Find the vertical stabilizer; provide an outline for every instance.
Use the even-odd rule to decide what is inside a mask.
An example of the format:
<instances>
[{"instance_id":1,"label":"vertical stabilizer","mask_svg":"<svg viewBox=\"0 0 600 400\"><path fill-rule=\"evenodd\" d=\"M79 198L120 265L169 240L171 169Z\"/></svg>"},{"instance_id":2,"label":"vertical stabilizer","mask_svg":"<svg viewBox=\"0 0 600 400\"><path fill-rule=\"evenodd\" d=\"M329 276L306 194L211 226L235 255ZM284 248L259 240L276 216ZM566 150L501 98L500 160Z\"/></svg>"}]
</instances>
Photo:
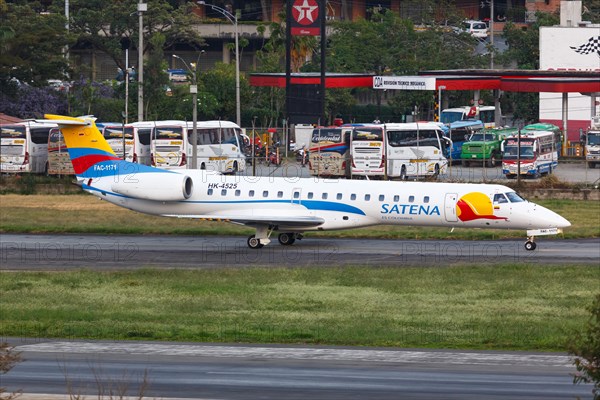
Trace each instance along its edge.
<instances>
[{"instance_id":1,"label":"vertical stabilizer","mask_svg":"<svg viewBox=\"0 0 600 400\"><path fill-rule=\"evenodd\" d=\"M45 118L51 120L59 125L65 141L74 170L77 176L93 178L103 176L118 174L119 166L123 161L117 157L96 126L93 119L84 117L78 118L47 114L46 113Z\"/></svg>"}]
</instances>

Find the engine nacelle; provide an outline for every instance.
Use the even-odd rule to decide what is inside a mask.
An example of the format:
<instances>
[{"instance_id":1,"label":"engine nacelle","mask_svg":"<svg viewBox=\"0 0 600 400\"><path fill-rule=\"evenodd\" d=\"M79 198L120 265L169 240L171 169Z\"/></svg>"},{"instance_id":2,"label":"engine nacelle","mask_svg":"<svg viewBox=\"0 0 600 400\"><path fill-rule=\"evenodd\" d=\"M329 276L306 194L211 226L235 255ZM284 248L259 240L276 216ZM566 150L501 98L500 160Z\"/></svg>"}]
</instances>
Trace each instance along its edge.
<instances>
[{"instance_id":1,"label":"engine nacelle","mask_svg":"<svg viewBox=\"0 0 600 400\"><path fill-rule=\"evenodd\" d=\"M164 172L156 173L152 172L150 173L141 173L124 176L122 180L112 184L111 188L114 192L131 197L155 201L182 201L191 197L193 190L193 180L188 176L177 173Z\"/></svg>"}]
</instances>

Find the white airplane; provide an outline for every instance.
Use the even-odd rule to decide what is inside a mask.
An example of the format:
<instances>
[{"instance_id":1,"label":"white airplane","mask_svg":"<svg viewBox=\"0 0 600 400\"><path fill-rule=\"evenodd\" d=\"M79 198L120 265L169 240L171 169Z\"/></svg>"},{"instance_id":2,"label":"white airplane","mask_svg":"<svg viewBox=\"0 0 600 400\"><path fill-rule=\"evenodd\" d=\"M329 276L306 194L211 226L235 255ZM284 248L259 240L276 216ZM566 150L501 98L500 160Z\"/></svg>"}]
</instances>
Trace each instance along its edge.
<instances>
[{"instance_id":1,"label":"white airplane","mask_svg":"<svg viewBox=\"0 0 600 400\"><path fill-rule=\"evenodd\" d=\"M172 217L224 221L253 227L257 232L248 238L247 243L250 248L257 249L267 245L273 232L279 232L278 240L281 245L291 245L306 232L347 229L378 225L397 225L503 229L526 229L528 238L524 248L531 250L536 249L535 236L557 234L571 225L569 221L550 210L521 198L514 190L502 185L379 181L319 180L312 178L287 178L227 176L204 170L169 171L124 161L116 156L90 117L73 118L54 115L44 116L60 126L79 183L84 190L116 205L143 213Z\"/></svg>"}]
</instances>

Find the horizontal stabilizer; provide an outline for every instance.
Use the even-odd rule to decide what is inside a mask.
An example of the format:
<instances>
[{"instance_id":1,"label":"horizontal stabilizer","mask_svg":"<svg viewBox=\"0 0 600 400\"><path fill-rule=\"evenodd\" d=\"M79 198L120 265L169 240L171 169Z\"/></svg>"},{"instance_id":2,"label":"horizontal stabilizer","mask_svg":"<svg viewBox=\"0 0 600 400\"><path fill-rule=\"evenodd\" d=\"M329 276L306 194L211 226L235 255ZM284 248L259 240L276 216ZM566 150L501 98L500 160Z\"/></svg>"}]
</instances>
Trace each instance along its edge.
<instances>
[{"instance_id":1,"label":"horizontal stabilizer","mask_svg":"<svg viewBox=\"0 0 600 400\"><path fill-rule=\"evenodd\" d=\"M36 120L37 122L52 123L64 126L89 126L97 119L92 116L72 117L50 114L45 114L43 119Z\"/></svg>"},{"instance_id":2,"label":"horizontal stabilizer","mask_svg":"<svg viewBox=\"0 0 600 400\"><path fill-rule=\"evenodd\" d=\"M59 125L68 126L89 126L91 125L91 121L77 120L66 120L44 119L36 119L35 122L44 123L51 123Z\"/></svg>"}]
</instances>

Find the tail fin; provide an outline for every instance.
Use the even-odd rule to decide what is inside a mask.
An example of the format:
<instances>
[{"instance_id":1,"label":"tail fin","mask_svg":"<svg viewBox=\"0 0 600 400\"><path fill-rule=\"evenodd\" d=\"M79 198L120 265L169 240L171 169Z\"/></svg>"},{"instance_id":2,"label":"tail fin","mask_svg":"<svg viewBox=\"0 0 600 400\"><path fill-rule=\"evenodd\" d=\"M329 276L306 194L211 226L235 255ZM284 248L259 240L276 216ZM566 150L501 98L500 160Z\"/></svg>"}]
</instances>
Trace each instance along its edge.
<instances>
[{"instance_id":1,"label":"tail fin","mask_svg":"<svg viewBox=\"0 0 600 400\"><path fill-rule=\"evenodd\" d=\"M119 166L123 161L117 157L112 149L94 123L94 119L84 117L78 118L48 114L44 118L59 125L65 141L74 170L77 176L91 178L114 175L118 174Z\"/></svg>"}]
</instances>

